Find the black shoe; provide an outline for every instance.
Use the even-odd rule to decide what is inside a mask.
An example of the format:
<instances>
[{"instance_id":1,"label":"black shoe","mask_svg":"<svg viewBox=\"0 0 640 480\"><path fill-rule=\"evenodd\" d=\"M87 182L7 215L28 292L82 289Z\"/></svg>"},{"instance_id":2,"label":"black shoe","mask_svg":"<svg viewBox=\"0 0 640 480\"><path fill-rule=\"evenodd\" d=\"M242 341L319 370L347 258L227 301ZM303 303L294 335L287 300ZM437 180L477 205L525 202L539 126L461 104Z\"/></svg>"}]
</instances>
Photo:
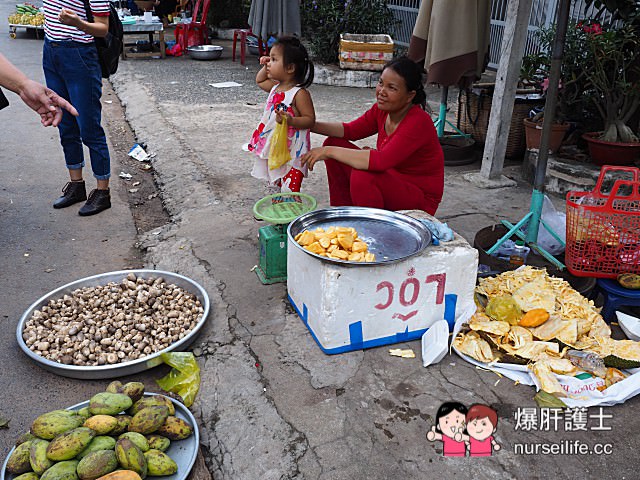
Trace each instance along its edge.
<instances>
[{"instance_id":1,"label":"black shoe","mask_svg":"<svg viewBox=\"0 0 640 480\"><path fill-rule=\"evenodd\" d=\"M57 209L64 208L87 199L86 190L84 181L80 181L78 182L69 182L62 188L63 195L54 202L53 207Z\"/></svg>"},{"instance_id":2,"label":"black shoe","mask_svg":"<svg viewBox=\"0 0 640 480\"><path fill-rule=\"evenodd\" d=\"M110 193L109 189L103 190L94 189L89 195L87 202L82 206L78 212L80 216L88 216L97 214L111 207L110 198Z\"/></svg>"}]
</instances>

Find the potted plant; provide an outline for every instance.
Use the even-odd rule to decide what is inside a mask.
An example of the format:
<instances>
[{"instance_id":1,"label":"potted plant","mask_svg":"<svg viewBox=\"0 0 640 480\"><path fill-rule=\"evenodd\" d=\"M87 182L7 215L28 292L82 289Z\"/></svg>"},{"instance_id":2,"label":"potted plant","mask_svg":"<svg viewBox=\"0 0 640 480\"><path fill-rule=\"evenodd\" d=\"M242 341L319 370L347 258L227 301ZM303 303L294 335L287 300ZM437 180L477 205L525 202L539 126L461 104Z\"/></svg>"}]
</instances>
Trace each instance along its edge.
<instances>
[{"instance_id":1,"label":"potted plant","mask_svg":"<svg viewBox=\"0 0 640 480\"><path fill-rule=\"evenodd\" d=\"M561 67L560 83L558 93L556 117L551 129L551 136L549 140L549 150L552 154L559 149L570 126L569 121L581 118L584 84L584 76L573 59L580 56L581 48L578 34L569 28L565 41L564 56L565 60ZM536 33L536 39L539 47L539 51L523 57L520 75L522 83L537 85L541 92L546 93L551 64L551 54L552 46L555 36L555 27L539 29ZM524 119L526 143L528 149L539 149L544 115L543 108L541 111Z\"/></svg>"},{"instance_id":2,"label":"potted plant","mask_svg":"<svg viewBox=\"0 0 640 480\"><path fill-rule=\"evenodd\" d=\"M584 133L583 138L587 141L592 159L597 165L612 164L633 164L640 153L640 140L627 123L640 107L640 28L631 21L617 28L602 25L595 21L584 21L575 25L583 46L582 57L579 63L586 82L585 97L595 109L602 122L603 131Z\"/></svg>"}]
</instances>

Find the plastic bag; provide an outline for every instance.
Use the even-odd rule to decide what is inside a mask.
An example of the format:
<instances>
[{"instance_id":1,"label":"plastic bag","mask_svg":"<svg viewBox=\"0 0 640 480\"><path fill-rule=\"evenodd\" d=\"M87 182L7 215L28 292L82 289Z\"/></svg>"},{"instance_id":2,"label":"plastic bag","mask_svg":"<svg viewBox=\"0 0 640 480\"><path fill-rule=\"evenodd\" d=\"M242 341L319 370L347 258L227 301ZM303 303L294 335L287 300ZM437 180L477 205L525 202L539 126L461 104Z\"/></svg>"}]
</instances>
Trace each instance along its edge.
<instances>
[{"instance_id":1,"label":"plastic bag","mask_svg":"<svg viewBox=\"0 0 640 480\"><path fill-rule=\"evenodd\" d=\"M268 162L268 166L270 170L276 169L288 163L291 159L288 142L288 125L286 116L283 116L282 123L276 124L271 141Z\"/></svg>"},{"instance_id":2,"label":"plastic bag","mask_svg":"<svg viewBox=\"0 0 640 480\"><path fill-rule=\"evenodd\" d=\"M522 311L514 299L511 295L504 295L490 298L486 307L485 312L486 314L496 320L507 322L511 325L517 325L522 315Z\"/></svg>"},{"instance_id":3,"label":"plastic bag","mask_svg":"<svg viewBox=\"0 0 640 480\"><path fill-rule=\"evenodd\" d=\"M544 200L541 217L544 222L557 234L559 238L566 242L566 213L557 211L548 196L545 195ZM537 241L537 244L552 255L559 255L564 252L565 246L552 236L543 225L540 225Z\"/></svg>"},{"instance_id":4,"label":"plastic bag","mask_svg":"<svg viewBox=\"0 0 640 480\"><path fill-rule=\"evenodd\" d=\"M198 392L200 384L200 369L193 354L189 352L172 352L160 354L163 362L173 368L166 376L155 381L163 390L178 394L184 401L185 406L190 407L193 403L194 399Z\"/></svg>"}]
</instances>

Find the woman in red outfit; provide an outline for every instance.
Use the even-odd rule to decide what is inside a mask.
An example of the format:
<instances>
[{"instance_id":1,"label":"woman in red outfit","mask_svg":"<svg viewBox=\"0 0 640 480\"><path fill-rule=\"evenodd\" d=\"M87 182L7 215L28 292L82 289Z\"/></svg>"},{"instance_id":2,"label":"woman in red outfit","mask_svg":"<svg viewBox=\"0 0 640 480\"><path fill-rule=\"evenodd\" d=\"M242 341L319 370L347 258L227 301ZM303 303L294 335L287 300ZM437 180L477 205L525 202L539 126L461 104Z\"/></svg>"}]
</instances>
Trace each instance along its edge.
<instances>
[{"instance_id":1,"label":"woman in red outfit","mask_svg":"<svg viewBox=\"0 0 640 480\"><path fill-rule=\"evenodd\" d=\"M322 147L312 149L300 159L312 170L317 161L325 161L329 186L331 206L362 206L394 210L420 209L434 215L443 195L444 181L444 157L432 120L425 110L426 96L423 86L421 69L409 59L403 57L391 61L385 66L376 89L376 103L359 118L349 123L331 122L316 122L311 131L328 136ZM378 133L376 149L361 149L349 142L367 137Z\"/></svg>"}]
</instances>

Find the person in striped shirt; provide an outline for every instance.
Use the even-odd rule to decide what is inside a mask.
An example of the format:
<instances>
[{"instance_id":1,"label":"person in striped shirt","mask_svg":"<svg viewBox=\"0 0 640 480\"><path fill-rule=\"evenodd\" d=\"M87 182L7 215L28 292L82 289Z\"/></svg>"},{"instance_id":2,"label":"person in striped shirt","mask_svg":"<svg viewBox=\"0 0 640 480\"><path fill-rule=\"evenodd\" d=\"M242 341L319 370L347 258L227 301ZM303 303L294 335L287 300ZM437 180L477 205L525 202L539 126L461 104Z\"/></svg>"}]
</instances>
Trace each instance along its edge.
<instances>
[{"instance_id":1,"label":"person in striped shirt","mask_svg":"<svg viewBox=\"0 0 640 480\"><path fill-rule=\"evenodd\" d=\"M43 66L47 86L72 103L80 113L77 118L65 112L58 128L70 180L63 189L63 195L54 202L53 208L64 208L86 200L78 213L82 216L94 215L110 207L109 179L110 175L110 159L105 133L101 125L101 107L102 83L101 70L94 39L107 35L110 9L109 0L87 0L94 20L88 22L84 0L44 0L45 28L45 39L43 51ZM92 172L97 181L97 187L87 197L83 173L84 161L83 144L89 148Z\"/></svg>"}]
</instances>

